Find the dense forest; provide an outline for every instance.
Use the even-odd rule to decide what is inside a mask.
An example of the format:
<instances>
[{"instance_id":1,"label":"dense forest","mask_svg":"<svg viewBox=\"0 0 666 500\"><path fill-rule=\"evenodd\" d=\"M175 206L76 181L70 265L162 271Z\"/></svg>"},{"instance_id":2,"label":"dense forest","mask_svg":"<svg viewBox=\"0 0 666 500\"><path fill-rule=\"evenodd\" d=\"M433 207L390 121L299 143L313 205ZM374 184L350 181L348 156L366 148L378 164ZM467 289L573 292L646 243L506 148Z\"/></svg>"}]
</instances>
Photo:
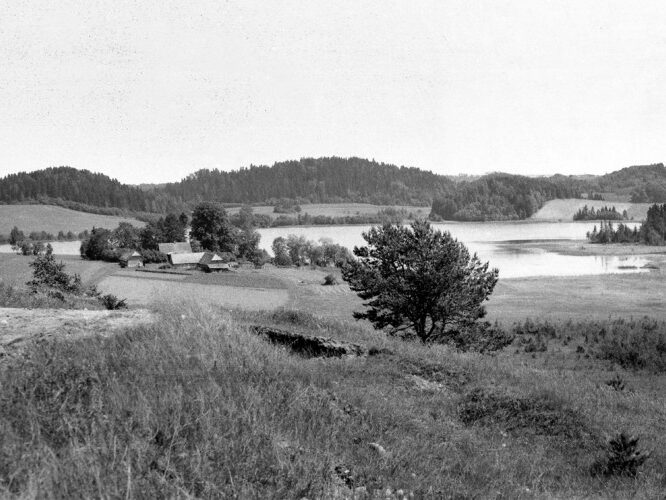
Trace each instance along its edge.
<instances>
[{"instance_id":1,"label":"dense forest","mask_svg":"<svg viewBox=\"0 0 666 500\"><path fill-rule=\"evenodd\" d=\"M177 182L158 185L128 186L105 175L67 167L50 168L36 172L12 174L0 179L0 203L34 203L55 204L78 210L109 214L128 211L138 214L165 214L171 212L189 212L198 202L211 201L229 204L279 204L290 199L294 204L360 202L384 205L432 205L432 218L452 220L510 220L527 218L551 199L580 197L584 193L613 193L631 197L633 201L666 202L666 168L661 164L631 167L603 176L569 176L533 177L496 173L480 176L444 176L414 168L401 167L358 158L325 157L303 159L276 163L272 166L252 166L233 171L200 170Z\"/></svg>"},{"instance_id":2,"label":"dense forest","mask_svg":"<svg viewBox=\"0 0 666 500\"><path fill-rule=\"evenodd\" d=\"M646 220L641 224L640 228L633 228L621 223L616 227L609 221L602 221L599 230L595 225L592 232L588 232L587 236L590 241L594 243L640 243L648 245L662 245L666 244L666 205L661 205L655 204L648 209Z\"/></svg>"},{"instance_id":3,"label":"dense forest","mask_svg":"<svg viewBox=\"0 0 666 500\"><path fill-rule=\"evenodd\" d=\"M547 201L558 198L580 198L582 187L580 183L563 176L555 176L548 178L538 178L498 173L488 175L471 182L461 182L445 196L433 200L431 218L435 219L473 221L494 220L514 220L528 218L539 209Z\"/></svg>"},{"instance_id":4,"label":"dense forest","mask_svg":"<svg viewBox=\"0 0 666 500\"><path fill-rule=\"evenodd\" d=\"M628 167L602 176L592 178L588 180L590 190L603 193L613 193L617 195L629 196L632 202L662 203L666 202L666 169L662 163L649 165Z\"/></svg>"},{"instance_id":5,"label":"dense forest","mask_svg":"<svg viewBox=\"0 0 666 500\"><path fill-rule=\"evenodd\" d=\"M70 203L68 208L75 208L77 204L95 207L105 207L135 211L151 211L150 196L138 188L122 184L118 181L103 174L94 173L87 170L79 170L69 167L56 167L27 173L23 172L15 174L10 174L0 180L0 203L21 203L38 202L68 205L57 201L68 202L73 202L74 206Z\"/></svg>"}]
</instances>

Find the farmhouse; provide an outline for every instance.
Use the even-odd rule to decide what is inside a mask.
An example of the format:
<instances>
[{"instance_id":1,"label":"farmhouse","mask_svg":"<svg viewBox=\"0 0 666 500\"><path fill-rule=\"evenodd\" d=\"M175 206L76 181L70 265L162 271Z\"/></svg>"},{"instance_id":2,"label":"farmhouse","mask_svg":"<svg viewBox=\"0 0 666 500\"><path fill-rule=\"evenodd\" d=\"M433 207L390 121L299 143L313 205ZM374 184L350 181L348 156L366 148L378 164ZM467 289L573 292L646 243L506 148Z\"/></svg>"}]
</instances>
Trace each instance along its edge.
<instances>
[{"instance_id":1,"label":"farmhouse","mask_svg":"<svg viewBox=\"0 0 666 500\"><path fill-rule=\"evenodd\" d=\"M144 263L143 258L137 251L130 251L132 250L124 252L120 257L119 260L121 267L143 267Z\"/></svg>"},{"instance_id":2,"label":"farmhouse","mask_svg":"<svg viewBox=\"0 0 666 500\"><path fill-rule=\"evenodd\" d=\"M168 253L167 255L169 264L177 268L196 268L201 260L205 254L205 252L197 252L193 253L191 252L189 253Z\"/></svg>"},{"instance_id":3,"label":"farmhouse","mask_svg":"<svg viewBox=\"0 0 666 500\"><path fill-rule=\"evenodd\" d=\"M158 244L159 251L164 254L177 253L192 253L192 249L189 242L174 242L172 243L162 243Z\"/></svg>"},{"instance_id":4,"label":"farmhouse","mask_svg":"<svg viewBox=\"0 0 666 500\"><path fill-rule=\"evenodd\" d=\"M199 263L199 268L206 272L221 271L229 271L236 264L234 255L228 252L205 252Z\"/></svg>"}]
</instances>

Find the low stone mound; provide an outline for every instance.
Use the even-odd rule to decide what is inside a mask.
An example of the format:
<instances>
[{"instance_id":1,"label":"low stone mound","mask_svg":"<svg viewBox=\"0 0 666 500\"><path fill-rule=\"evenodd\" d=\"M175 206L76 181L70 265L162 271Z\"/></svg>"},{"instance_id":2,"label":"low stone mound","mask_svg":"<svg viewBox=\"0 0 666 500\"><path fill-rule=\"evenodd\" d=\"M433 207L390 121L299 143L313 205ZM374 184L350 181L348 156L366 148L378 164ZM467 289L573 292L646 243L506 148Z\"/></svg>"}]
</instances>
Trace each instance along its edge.
<instances>
[{"instance_id":1,"label":"low stone mound","mask_svg":"<svg viewBox=\"0 0 666 500\"><path fill-rule=\"evenodd\" d=\"M309 336L296 333L281 329L257 325L250 325L250 331L265 338L274 343L284 345L288 347L293 351L307 357L347 357L366 356L369 351L361 345L339 341L328 338L315 336Z\"/></svg>"}]
</instances>

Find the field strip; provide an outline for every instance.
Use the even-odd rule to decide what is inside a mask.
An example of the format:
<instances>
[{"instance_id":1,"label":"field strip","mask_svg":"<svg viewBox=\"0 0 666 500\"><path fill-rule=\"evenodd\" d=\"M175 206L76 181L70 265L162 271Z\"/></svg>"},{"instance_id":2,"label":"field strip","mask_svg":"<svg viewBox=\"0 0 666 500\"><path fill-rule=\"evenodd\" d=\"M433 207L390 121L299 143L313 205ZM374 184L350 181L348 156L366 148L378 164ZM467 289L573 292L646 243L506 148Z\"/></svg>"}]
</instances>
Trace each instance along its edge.
<instances>
[{"instance_id":1,"label":"field strip","mask_svg":"<svg viewBox=\"0 0 666 500\"><path fill-rule=\"evenodd\" d=\"M287 289L277 289L238 287L219 285L173 282L161 279L135 279L131 277L114 275L106 278L98 285L98 290L103 293L110 293L127 300L128 305L147 305L155 302L172 300L194 301L226 307L254 310L272 309L285 305L290 297Z\"/></svg>"}]
</instances>

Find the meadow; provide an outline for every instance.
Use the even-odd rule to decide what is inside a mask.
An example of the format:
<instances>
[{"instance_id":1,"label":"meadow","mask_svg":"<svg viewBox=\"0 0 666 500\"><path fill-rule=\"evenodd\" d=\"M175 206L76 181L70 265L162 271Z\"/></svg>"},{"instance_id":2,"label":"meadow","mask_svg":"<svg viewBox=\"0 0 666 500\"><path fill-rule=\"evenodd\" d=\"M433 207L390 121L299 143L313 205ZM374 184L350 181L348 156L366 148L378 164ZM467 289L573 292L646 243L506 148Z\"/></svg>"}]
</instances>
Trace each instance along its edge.
<instances>
[{"instance_id":1,"label":"meadow","mask_svg":"<svg viewBox=\"0 0 666 500\"><path fill-rule=\"evenodd\" d=\"M0 491L4 497L103 497L368 498L659 498L665 486L666 401L664 373L624 368L570 348L568 354L554 347L566 341L553 334L547 338L547 351L526 352L524 341L497 356L461 352L445 346L427 346L385 337L362 324L327 319L300 312L229 312L217 307L179 301L155 306L158 319L151 325L131 328L111 337L93 337L71 342L52 340L37 344L27 358L11 358L0 364L0 438L4 444L0 456ZM371 356L352 358L307 358L261 340L249 331L247 324L261 323L358 342L370 348ZM639 436L639 451L652 453L636 477L590 474L607 460L606 441L621 431ZM621 391L608 383L618 377L627 385ZM582 337L569 340L569 345L585 343Z\"/></svg>"},{"instance_id":2,"label":"meadow","mask_svg":"<svg viewBox=\"0 0 666 500\"><path fill-rule=\"evenodd\" d=\"M52 205L0 205L0 234L9 235L12 228L16 226L23 231L26 235L33 231L45 231L55 235L60 231L66 232L71 231L77 234L85 230L90 230L94 227L101 227L111 229L117 227L120 222L128 222L139 227L143 227L144 223L132 218L102 215L76 211Z\"/></svg>"},{"instance_id":3,"label":"meadow","mask_svg":"<svg viewBox=\"0 0 666 500\"><path fill-rule=\"evenodd\" d=\"M324 287L326 274L340 275L335 269L287 268L240 269L237 273L157 275L69 257L66 271L83 273L91 283L128 299L131 308L148 305L153 323L118 327L115 335L76 337L54 333L33 344L25 355L7 354L0 362L0 497L15 498L200 498L660 498L666 486L666 290L661 269L642 274L502 279L488 303L488 317L516 337L510 346L495 354L466 353L444 345L429 346L389 337L350 316L363 305L344 283ZM252 325L263 325L360 344L370 352L366 357L310 358L256 337ZM628 466L619 473L609 473L609 441L622 433L638 437L637 451L651 455L635 472ZM16 283L29 278L28 256L2 255L0 270L5 281L12 272ZM75 321L67 318L60 332L72 332Z\"/></svg>"},{"instance_id":4,"label":"meadow","mask_svg":"<svg viewBox=\"0 0 666 500\"><path fill-rule=\"evenodd\" d=\"M408 213L412 213L416 217L427 217L430 212L430 207L425 206L377 205L362 203L333 203L329 204L305 204L301 205L301 214L307 213L312 216L323 216L338 217L360 215L375 215L382 210L389 208L393 208L399 210L403 209ZM253 206L254 213L276 217L280 215L274 212L274 206ZM226 210L231 214L237 213L241 207L234 207ZM288 214L292 216L295 214Z\"/></svg>"},{"instance_id":5,"label":"meadow","mask_svg":"<svg viewBox=\"0 0 666 500\"><path fill-rule=\"evenodd\" d=\"M605 206L614 207L621 213L626 209L629 220L641 221L646 217L648 208L653 204L647 203L633 203L626 201L595 200L575 199L557 199L546 202L543 207L531 216L530 219L535 220L566 221L572 220L575 213L586 205L590 208L598 209Z\"/></svg>"}]
</instances>

